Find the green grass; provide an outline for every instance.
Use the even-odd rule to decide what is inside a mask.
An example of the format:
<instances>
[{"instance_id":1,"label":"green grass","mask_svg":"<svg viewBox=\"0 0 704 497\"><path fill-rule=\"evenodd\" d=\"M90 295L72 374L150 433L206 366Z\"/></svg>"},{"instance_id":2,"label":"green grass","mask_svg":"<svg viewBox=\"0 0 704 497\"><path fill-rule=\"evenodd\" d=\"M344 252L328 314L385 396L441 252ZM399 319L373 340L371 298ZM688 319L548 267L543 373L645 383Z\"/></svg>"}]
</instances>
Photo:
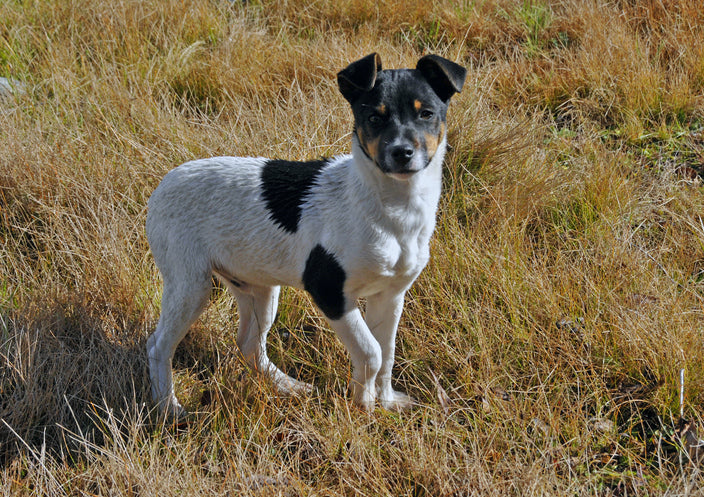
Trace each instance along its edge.
<instances>
[{"instance_id":1,"label":"green grass","mask_svg":"<svg viewBox=\"0 0 704 497\"><path fill-rule=\"evenodd\" d=\"M540 1L465 1L240 2L51 0L0 3L0 76L23 81L27 93L0 98L0 407L0 495L702 495L701 464L679 436L679 370L685 369L684 415L704 439L704 338L704 194L699 176L704 169L704 51L701 44L704 13L698 0L654 2ZM303 291L285 290L268 348L283 369L315 384L319 392L304 399L279 398L267 381L248 375L235 350L236 308L222 289L178 349L173 362L178 395L194 414L186 429L163 425L151 407L144 345L158 318L161 283L143 234L147 199L166 172L186 160L219 154L308 159L348 152L352 115L336 87L335 73L350 62L376 50L387 67L409 67L431 50L468 66L466 89L451 102L443 195L429 264L407 295L397 346L396 385L420 401L410 413L360 412L348 399L349 362L344 349Z\"/></svg>"}]
</instances>

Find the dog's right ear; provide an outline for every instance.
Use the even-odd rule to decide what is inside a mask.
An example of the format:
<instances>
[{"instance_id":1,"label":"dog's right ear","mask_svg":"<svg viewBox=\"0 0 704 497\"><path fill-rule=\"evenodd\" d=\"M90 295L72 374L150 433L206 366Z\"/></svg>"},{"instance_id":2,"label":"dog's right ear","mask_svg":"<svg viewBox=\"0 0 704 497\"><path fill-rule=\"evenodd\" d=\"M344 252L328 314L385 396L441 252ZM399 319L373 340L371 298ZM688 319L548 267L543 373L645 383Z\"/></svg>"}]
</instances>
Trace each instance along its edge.
<instances>
[{"instance_id":1,"label":"dog's right ear","mask_svg":"<svg viewBox=\"0 0 704 497\"><path fill-rule=\"evenodd\" d=\"M377 53L373 53L352 63L338 73L337 78L340 91L348 102L353 103L362 93L370 91L374 86L378 72L382 70L381 59Z\"/></svg>"}]
</instances>

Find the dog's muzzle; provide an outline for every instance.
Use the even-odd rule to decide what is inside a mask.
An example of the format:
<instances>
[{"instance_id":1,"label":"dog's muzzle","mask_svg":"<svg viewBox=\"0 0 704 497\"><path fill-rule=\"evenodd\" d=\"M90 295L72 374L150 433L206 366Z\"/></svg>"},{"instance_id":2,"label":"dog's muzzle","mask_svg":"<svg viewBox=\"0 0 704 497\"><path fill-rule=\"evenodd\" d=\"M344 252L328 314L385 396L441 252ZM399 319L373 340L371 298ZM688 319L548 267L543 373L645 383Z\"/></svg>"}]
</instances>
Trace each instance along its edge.
<instances>
[{"instance_id":1,"label":"dog's muzzle","mask_svg":"<svg viewBox=\"0 0 704 497\"><path fill-rule=\"evenodd\" d=\"M425 168L429 162L424 151L420 149L414 148L411 144L405 143L389 146L384 155L384 163L380 165L381 169L387 174L397 179L406 180Z\"/></svg>"},{"instance_id":2,"label":"dog's muzzle","mask_svg":"<svg viewBox=\"0 0 704 497\"><path fill-rule=\"evenodd\" d=\"M407 167L413 157L415 151L413 147L409 145L401 145L394 147L390 150L389 154L394 165L394 169L398 170L402 170Z\"/></svg>"}]
</instances>

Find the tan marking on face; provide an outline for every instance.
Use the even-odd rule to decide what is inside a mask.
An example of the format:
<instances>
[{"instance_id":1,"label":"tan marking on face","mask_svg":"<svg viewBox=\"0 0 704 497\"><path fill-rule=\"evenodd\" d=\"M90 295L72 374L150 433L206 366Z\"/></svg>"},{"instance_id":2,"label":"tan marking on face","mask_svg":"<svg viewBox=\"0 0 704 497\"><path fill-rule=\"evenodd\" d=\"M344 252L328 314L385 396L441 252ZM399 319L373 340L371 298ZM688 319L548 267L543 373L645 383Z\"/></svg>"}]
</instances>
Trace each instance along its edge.
<instances>
[{"instance_id":1,"label":"tan marking on face","mask_svg":"<svg viewBox=\"0 0 704 497\"><path fill-rule=\"evenodd\" d=\"M382 104L375 108L380 115L386 115L387 111L385 104Z\"/></svg>"},{"instance_id":2,"label":"tan marking on face","mask_svg":"<svg viewBox=\"0 0 704 497\"><path fill-rule=\"evenodd\" d=\"M437 135L429 134L425 134L426 146L427 153L429 158L432 158L437 150L438 147L445 135L446 130L445 123L441 121L439 133Z\"/></svg>"},{"instance_id":3,"label":"tan marking on face","mask_svg":"<svg viewBox=\"0 0 704 497\"><path fill-rule=\"evenodd\" d=\"M372 159L376 162L378 163L377 159L378 155L379 143L379 139L378 137L374 139L366 142L366 146L367 152Z\"/></svg>"},{"instance_id":4,"label":"tan marking on face","mask_svg":"<svg viewBox=\"0 0 704 497\"><path fill-rule=\"evenodd\" d=\"M373 161L377 162L378 151L379 145L379 137L371 140L366 140L363 134L361 129L357 129L357 136L359 140L360 144L367 154L371 157Z\"/></svg>"},{"instance_id":5,"label":"tan marking on face","mask_svg":"<svg viewBox=\"0 0 704 497\"><path fill-rule=\"evenodd\" d=\"M437 150L440 141L439 136L431 133L425 133L425 139L426 149L428 156L428 158L432 158Z\"/></svg>"},{"instance_id":6,"label":"tan marking on face","mask_svg":"<svg viewBox=\"0 0 704 497\"><path fill-rule=\"evenodd\" d=\"M421 101L417 100L414 100L413 105L414 105L414 109L418 112L421 110L422 106L423 106Z\"/></svg>"}]
</instances>

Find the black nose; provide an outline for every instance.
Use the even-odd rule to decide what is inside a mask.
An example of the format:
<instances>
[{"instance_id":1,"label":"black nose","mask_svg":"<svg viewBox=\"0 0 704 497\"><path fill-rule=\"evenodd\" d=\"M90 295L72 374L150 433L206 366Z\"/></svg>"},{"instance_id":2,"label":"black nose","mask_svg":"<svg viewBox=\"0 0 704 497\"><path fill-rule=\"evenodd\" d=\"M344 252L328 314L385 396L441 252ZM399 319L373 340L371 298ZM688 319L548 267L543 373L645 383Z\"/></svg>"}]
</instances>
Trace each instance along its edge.
<instances>
[{"instance_id":1,"label":"black nose","mask_svg":"<svg viewBox=\"0 0 704 497\"><path fill-rule=\"evenodd\" d=\"M409 163L414 154L414 150L412 146L408 145L398 145L391 150L391 156L396 166L404 166Z\"/></svg>"}]
</instances>

